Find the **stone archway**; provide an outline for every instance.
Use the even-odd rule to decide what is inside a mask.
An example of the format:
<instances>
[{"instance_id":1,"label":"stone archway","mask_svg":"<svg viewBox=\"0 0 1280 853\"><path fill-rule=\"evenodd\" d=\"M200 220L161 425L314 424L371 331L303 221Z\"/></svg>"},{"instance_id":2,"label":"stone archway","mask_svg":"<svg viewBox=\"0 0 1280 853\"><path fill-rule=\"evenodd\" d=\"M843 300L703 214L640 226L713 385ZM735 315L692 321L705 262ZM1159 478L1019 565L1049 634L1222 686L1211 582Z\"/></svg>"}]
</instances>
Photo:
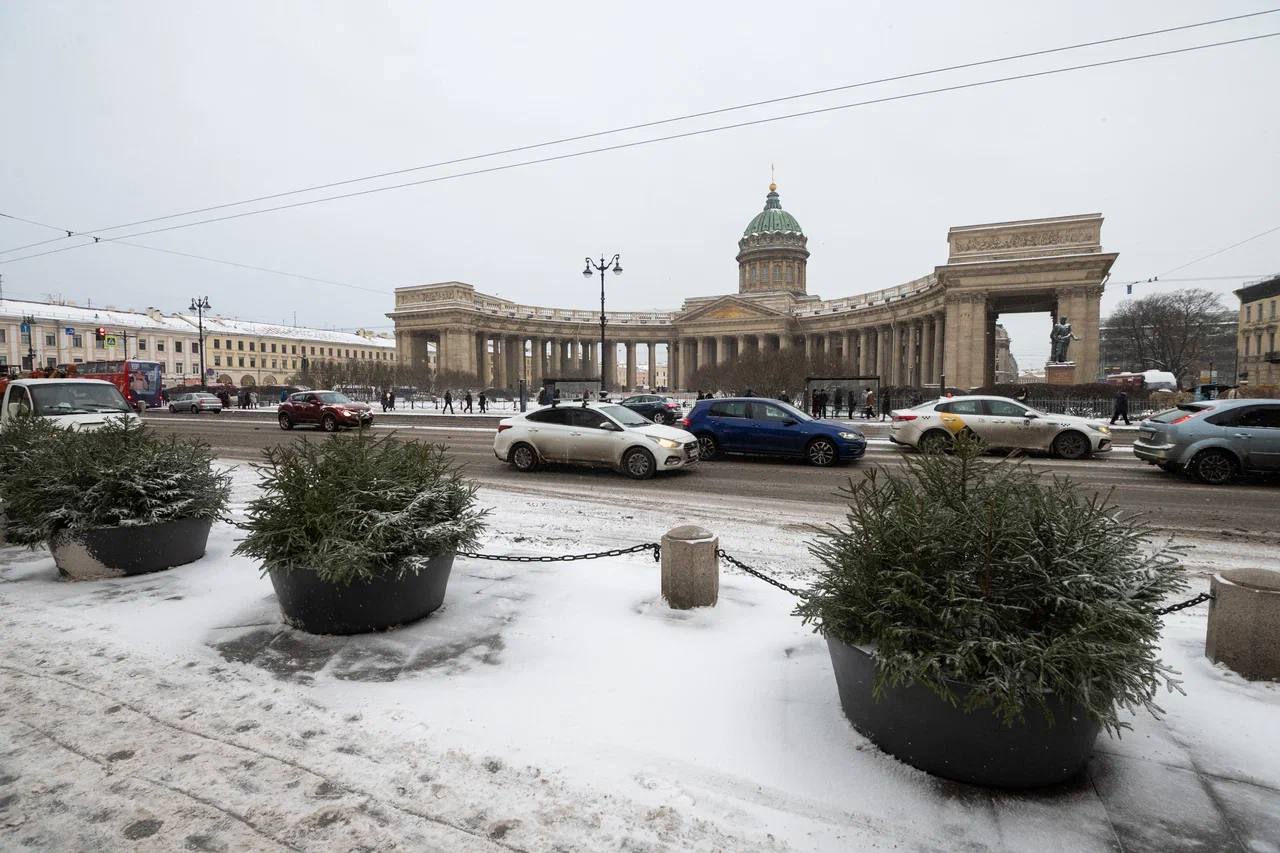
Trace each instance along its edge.
<instances>
[{"instance_id":1,"label":"stone archway","mask_svg":"<svg viewBox=\"0 0 1280 853\"><path fill-rule=\"evenodd\" d=\"M243 387L252 387L256 385L254 378L250 375L247 374L241 377L240 384Z\"/></svg>"},{"instance_id":2,"label":"stone archway","mask_svg":"<svg viewBox=\"0 0 1280 853\"><path fill-rule=\"evenodd\" d=\"M273 386L279 384L277 378L273 375L268 375L262 379L262 385Z\"/></svg>"},{"instance_id":3,"label":"stone archway","mask_svg":"<svg viewBox=\"0 0 1280 853\"><path fill-rule=\"evenodd\" d=\"M225 373L217 376L217 382L220 384L229 385L233 384L233 380L231 376Z\"/></svg>"}]
</instances>

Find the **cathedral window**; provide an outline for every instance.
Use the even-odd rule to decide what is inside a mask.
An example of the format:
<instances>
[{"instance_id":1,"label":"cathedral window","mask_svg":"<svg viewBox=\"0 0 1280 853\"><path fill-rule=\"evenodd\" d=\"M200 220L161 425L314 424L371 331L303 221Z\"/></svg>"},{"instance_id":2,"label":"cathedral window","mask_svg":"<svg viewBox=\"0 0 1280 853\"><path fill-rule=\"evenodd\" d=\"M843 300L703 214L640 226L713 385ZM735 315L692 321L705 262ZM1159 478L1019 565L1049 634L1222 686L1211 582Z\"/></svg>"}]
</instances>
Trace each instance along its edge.
<instances>
[{"instance_id":1,"label":"cathedral window","mask_svg":"<svg viewBox=\"0 0 1280 853\"><path fill-rule=\"evenodd\" d=\"M793 265L788 264L786 268L786 283L793 283L795 279L795 270Z\"/></svg>"},{"instance_id":2,"label":"cathedral window","mask_svg":"<svg viewBox=\"0 0 1280 853\"><path fill-rule=\"evenodd\" d=\"M775 263L773 266L773 280L777 282L782 282L782 265L779 263Z\"/></svg>"}]
</instances>

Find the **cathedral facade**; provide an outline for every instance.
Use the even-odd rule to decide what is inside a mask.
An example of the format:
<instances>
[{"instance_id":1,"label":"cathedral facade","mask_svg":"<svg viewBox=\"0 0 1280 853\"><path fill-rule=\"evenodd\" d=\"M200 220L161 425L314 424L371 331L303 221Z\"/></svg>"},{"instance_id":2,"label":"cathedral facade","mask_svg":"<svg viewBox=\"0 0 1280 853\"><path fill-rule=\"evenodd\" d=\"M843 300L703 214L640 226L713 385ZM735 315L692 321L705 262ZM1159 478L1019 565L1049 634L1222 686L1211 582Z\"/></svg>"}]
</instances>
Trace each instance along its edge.
<instances>
[{"instance_id":1,"label":"cathedral facade","mask_svg":"<svg viewBox=\"0 0 1280 853\"><path fill-rule=\"evenodd\" d=\"M606 349L625 348L625 360L600 352L598 312L526 305L478 292L471 284L453 281L396 288L392 313L400 362L473 375L481 386L513 387L521 377L536 386L544 378L576 372L598 375L601 357L610 389L638 387L638 350L647 348L645 364L665 364L669 387L685 390L698 366L729 361L744 354L802 348L807 355L835 357L849 376L879 376L881 385L979 387L996 381L998 338L996 322L1001 313L1045 312L1069 319L1076 335L1070 372L1076 382L1093 381L1099 374L1099 311L1103 282L1118 255L1102 252L1100 213L952 227L947 234L947 261L921 277L895 286L828 300L807 292L807 238L796 218L782 208L776 185L770 185L763 210L752 218L738 241L737 293L688 297L677 311L607 312Z\"/></svg>"}]
</instances>

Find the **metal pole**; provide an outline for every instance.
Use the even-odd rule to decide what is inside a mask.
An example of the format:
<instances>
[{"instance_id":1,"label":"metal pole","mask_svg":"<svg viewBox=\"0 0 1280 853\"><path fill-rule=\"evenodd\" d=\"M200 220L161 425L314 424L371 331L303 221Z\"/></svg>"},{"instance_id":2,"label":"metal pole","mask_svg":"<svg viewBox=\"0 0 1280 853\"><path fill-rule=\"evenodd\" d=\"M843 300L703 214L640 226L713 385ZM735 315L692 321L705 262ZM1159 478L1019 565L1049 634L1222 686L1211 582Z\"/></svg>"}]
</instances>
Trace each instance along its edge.
<instances>
[{"instance_id":1,"label":"metal pole","mask_svg":"<svg viewBox=\"0 0 1280 853\"><path fill-rule=\"evenodd\" d=\"M35 320L34 315L24 315L23 322L28 326L28 359L30 363L30 370L34 371L36 368L34 342L34 338L36 333Z\"/></svg>"},{"instance_id":2,"label":"metal pole","mask_svg":"<svg viewBox=\"0 0 1280 853\"><path fill-rule=\"evenodd\" d=\"M601 313L600 317L601 331L600 374L600 392L599 397L603 397L606 387L605 383L606 335L605 294L605 269L604 258L602 254L600 270L601 290Z\"/></svg>"}]
</instances>

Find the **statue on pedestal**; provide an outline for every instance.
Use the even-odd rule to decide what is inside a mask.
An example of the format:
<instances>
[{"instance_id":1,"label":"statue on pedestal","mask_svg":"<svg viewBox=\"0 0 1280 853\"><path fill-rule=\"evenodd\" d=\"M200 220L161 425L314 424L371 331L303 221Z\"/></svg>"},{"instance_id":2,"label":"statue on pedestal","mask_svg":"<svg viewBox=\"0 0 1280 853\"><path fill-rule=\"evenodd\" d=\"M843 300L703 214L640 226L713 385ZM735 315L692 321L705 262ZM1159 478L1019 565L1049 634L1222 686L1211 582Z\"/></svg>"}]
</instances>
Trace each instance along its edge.
<instances>
[{"instance_id":1,"label":"statue on pedestal","mask_svg":"<svg viewBox=\"0 0 1280 853\"><path fill-rule=\"evenodd\" d=\"M1051 354L1049 362L1053 364L1067 363L1067 355L1070 342L1082 340L1073 334L1072 327L1066 317L1059 317L1057 323L1052 327L1050 336L1051 342Z\"/></svg>"}]
</instances>

